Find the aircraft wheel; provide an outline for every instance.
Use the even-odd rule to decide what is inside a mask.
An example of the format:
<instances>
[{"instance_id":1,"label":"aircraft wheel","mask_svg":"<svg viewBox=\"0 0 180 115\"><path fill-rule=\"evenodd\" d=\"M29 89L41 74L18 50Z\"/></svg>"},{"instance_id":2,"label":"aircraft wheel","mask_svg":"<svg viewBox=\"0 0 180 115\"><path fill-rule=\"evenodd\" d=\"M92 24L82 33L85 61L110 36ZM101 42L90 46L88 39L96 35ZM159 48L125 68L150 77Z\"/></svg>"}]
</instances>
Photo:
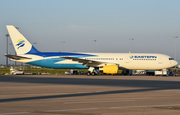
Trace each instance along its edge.
<instances>
[{"instance_id":1,"label":"aircraft wheel","mask_svg":"<svg viewBox=\"0 0 180 115\"><path fill-rule=\"evenodd\" d=\"M95 74L95 72L92 72L92 76L96 75Z\"/></svg>"},{"instance_id":2,"label":"aircraft wheel","mask_svg":"<svg viewBox=\"0 0 180 115\"><path fill-rule=\"evenodd\" d=\"M90 76L92 74L89 72L88 71L87 76Z\"/></svg>"}]
</instances>

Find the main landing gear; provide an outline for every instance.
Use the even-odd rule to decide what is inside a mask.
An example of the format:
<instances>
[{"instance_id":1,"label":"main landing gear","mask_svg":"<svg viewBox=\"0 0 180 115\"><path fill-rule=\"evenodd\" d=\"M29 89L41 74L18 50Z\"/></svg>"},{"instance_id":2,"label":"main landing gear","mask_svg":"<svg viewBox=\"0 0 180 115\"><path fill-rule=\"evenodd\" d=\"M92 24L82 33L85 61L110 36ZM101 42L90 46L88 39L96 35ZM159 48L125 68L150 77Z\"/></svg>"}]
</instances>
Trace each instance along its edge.
<instances>
[{"instance_id":1,"label":"main landing gear","mask_svg":"<svg viewBox=\"0 0 180 115\"><path fill-rule=\"evenodd\" d=\"M92 76L100 74L99 73L99 71L93 67L91 67L87 70L89 70L87 74L88 76L92 75Z\"/></svg>"}]
</instances>

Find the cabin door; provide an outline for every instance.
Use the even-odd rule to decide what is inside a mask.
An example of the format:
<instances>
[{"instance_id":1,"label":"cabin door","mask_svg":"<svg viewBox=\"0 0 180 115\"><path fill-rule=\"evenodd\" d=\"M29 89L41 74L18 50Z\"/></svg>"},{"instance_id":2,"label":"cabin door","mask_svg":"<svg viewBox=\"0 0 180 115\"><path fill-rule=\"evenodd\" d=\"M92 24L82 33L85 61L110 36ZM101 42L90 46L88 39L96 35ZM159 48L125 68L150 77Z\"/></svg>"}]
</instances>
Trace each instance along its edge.
<instances>
[{"instance_id":1,"label":"cabin door","mask_svg":"<svg viewBox=\"0 0 180 115\"><path fill-rule=\"evenodd\" d=\"M159 64L162 64L163 62L163 60L160 56L158 59Z\"/></svg>"},{"instance_id":2,"label":"cabin door","mask_svg":"<svg viewBox=\"0 0 180 115\"><path fill-rule=\"evenodd\" d=\"M126 63L129 63L130 59L130 57L126 57L125 60Z\"/></svg>"}]
</instances>

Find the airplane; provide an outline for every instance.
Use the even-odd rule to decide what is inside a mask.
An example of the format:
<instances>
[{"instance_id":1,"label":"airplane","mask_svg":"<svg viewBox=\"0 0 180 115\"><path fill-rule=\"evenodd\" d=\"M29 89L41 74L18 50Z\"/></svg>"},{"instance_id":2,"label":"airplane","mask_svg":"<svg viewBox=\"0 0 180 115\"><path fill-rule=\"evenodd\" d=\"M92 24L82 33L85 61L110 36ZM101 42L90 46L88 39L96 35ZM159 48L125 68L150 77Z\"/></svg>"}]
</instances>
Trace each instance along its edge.
<instances>
[{"instance_id":1,"label":"airplane","mask_svg":"<svg viewBox=\"0 0 180 115\"><path fill-rule=\"evenodd\" d=\"M111 74L116 74L120 69L137 70L160 70L173 67L177 65L178 63L171 57L167 55L155 53L88 53L66 52L41 52L36 49L16 28L12 25L6 25L7 29L9 33L14 47L17 54L18 55L13 55L5 54L5 56L11 59L11 60L23 63L39 66L48 68L61 69L87 69L89 70L88 75L95 75L95 74L94 70L98 70L104 72L102 73Z\"/></svg>"}]
</instances>

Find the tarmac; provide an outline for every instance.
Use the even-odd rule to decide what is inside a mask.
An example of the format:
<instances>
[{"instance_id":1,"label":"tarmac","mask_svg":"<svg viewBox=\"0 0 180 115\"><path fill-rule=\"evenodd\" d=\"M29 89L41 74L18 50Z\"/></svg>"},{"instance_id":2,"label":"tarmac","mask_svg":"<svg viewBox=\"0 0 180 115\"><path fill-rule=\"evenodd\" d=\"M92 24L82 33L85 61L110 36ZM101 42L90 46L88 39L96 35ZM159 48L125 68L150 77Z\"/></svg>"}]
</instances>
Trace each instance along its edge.
<instances>
[{"instance_id":1,"label":"tarmac","mask_svg":"<svg viewBox=\"0 0 180 115\"><path fill-rule=\"evenodd\" d=\"M75 75L9 75L0 75L0 115L171 115L180 115L180 76L173 77L151 76L97 76Z\"/></svg>"}]
</instances>

